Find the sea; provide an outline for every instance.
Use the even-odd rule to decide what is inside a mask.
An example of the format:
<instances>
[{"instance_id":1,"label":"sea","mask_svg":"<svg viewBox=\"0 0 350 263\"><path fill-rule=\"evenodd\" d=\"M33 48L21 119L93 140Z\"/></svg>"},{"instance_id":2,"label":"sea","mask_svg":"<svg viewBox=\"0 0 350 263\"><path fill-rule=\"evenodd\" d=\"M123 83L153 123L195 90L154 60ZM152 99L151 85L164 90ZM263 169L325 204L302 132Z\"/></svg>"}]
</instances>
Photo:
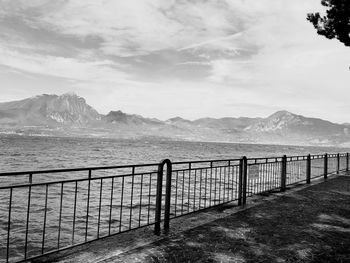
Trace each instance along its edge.
<instances>
[{"instance_id":1,"label":"sea","mask_svg":"<svg viewBox=\"0 0 350 263\"><path fill-rule=\"evenodd\" d=\"M161 139L129 139L81 138L51 137L17 136L8 136L0 135L0 173L50 169L91 167L98 166L109 166L131 164L157 163L167 158L174 162L179 161L185 161L206 160L238 158L242 156L253 157L276 157L284 155L298 155L348 152L350 148L304 146L269 145L259 144L222 143L210 142L176 141Z\"/></svg>"},{"instance_id":2,"label":"sea","mask_svg":"<svg viewBox=\"0 0 350 263\"><path fill-rule=\"evenodd\" d=\"M29 186L28 175L20 176L4 176L9 172L35 171L53 169L95 167L157 163L166 158L173 162L184 161L234 159L242 156L253 157L276 157L298 155L348 152L350 149L333 147L320 147L227 143L176 141L161 139L146 139L128 140L97 138L80 138L17 136L0 135L0 208L0 262L7 262L7 255L10 262L22 260L26 257L32 257L64 247L91 240L113 233L118 233L149 224L154 219L156 194L157 174L153 172L139 176L131 176L99 179L88 181L86 171L78 181L75 173L65 173L63 178L58 174L33 176L33 186ZM204 181L204 173L176 173L172 187L177 187L171 202L177 211L183 212L184 207L190 212L193 207L202 208L203 204L215 205L220 199L220 189L226 198L237 192L236 186L231 183L237 176L237 169L220 169L206 171ZM217 195L216 185L219 185L219 199L214 199ZM116 176L112 170L105 175ZM55 182L47 183L50 175ZM279 185L278 175L274 184ZM225 179L222 185L221 174ZM15 184L20 187L7 187ZM64 184L61 180L68 180ZM205 193L199 194L202 189Z\"/></svg>"}]
</instances>

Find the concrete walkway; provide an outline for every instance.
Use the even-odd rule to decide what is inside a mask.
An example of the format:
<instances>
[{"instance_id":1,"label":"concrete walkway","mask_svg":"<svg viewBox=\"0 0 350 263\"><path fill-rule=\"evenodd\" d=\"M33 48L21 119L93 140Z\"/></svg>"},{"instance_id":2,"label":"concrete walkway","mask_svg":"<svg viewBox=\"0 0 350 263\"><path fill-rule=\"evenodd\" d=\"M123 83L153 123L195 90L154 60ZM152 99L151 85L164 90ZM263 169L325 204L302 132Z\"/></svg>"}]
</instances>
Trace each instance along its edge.
<instances>
[{"instance_id":1,"label":"concrete walkway","mask_svg":"<svg viewBox=\"0 0 350 263\"><path fill-rule=\"evenodd\" d=\"M350 176L338 176L327 181L290 191L285 194L275 194L269 197L265 197L256 204L239 211L230 211L231 207L217 219L206 223L201 222L202 216L197 218L199 225L190 219L186 218L171 222L172 230L170 236L156 237L151 237L148 243L141 240L138 245L117 253L111 244L106 245L104 249L90 253L83 250L78 253L56 259L52 258L46 260L65 262L350 262ZM188 224L191 222L195 224L189 229L181 229L181 225ZM111 249L106 251L106 246ZM210 218L211 213L206 216Z\"/></svg>"}]
</instances>

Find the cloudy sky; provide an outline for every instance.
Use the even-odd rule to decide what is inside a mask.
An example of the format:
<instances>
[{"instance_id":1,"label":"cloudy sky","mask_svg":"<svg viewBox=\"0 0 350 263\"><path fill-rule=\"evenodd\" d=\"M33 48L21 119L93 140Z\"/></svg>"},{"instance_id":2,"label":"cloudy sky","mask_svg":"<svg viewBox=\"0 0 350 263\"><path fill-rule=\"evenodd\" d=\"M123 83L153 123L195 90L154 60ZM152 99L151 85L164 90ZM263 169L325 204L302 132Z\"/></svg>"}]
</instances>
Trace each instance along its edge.
<instances>
[{"instance_id":1,"label":"cloudy sky","mask_svg":"<svg viewBox=\"0 0 350 263\"><path fill-rule=\"evenodd\" d=\"M336 40L330 40L317 35L311 24L306 20L306 13L314 11L323 11L319 0L295 0L291 1L269 0L116 0L0 0L0 101L16 100L44 93L59 94L73 91L84 98L101 113L106 113L110 110L117 110L165 119L176 116L192 119L208 116L212 117L265 116L282 109L308 116L319 117L338 122L350 122L350 49Z\"/></svg>"}]
</instances>

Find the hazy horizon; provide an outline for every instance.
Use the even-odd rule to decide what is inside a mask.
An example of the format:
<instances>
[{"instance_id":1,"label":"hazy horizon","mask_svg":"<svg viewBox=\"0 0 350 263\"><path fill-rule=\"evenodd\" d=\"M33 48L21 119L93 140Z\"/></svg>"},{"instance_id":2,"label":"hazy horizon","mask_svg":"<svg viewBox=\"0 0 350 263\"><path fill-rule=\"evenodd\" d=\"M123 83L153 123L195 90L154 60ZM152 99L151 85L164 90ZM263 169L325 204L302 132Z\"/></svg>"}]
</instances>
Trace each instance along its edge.
<instances>
[{"instance_id":1,"label":"hazy horizon","mask_svg":"<svg viewBox=\"0 0 350 263\"><path fill-rule=\"evenodd\" d=\"M293 113L327 120L338 123L350 122L347 112L350 108L348 101L350 77L349 72L349 48L335 40L330 40L318 35L312 25L306 19L307 13L324 10L319 0L282 2L278 0L244 1L163 1L157 0L118 2L107 2L100 0L77 1L21 0L0 0L0 60L1 102L17 100L45 93L60 94L72 91L85 98L87 103L103 114L116 110L163 120L178 116L190 120L206 117L220 118L225 117L266 117L279 110L286 110Z\"/></svg>"}]
</instances>

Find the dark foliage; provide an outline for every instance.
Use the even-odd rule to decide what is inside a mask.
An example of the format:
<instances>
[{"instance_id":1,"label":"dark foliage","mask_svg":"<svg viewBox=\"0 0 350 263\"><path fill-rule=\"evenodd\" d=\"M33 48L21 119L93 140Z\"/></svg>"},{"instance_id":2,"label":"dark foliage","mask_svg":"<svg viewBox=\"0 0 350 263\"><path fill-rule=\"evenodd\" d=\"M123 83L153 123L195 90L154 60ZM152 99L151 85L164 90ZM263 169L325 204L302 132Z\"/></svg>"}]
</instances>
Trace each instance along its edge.
<instances>
[{"instance_id":1,"label":"dark foliage","mask_svg":"<svg viewBox=\"0 0 350 263\"><path fill-rule=\"evenodd\" d=\"M326 37L330 39L336 38L346 46L350 46L350 0L322 0L321 3L323 6L327 7L326 15L321 17L320 13L309 13L307 16L307 20L313 24L316 29L318 34Z\"/></svg>"}]
</instances>

